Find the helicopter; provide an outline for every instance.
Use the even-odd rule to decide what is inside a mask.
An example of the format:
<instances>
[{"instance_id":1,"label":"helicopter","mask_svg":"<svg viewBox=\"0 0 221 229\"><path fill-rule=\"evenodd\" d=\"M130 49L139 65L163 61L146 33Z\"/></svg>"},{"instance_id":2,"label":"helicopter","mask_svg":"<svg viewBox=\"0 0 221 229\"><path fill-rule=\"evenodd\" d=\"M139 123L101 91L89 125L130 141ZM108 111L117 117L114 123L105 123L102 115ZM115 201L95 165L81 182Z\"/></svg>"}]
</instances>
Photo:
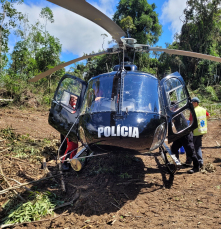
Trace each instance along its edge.
<instances>
[{"instance_id":1,"label":"helicopter","mask_svg":"<svg viewBox=\"0 0 221 229\"><path fill-rule=\"evenodd\" d=\"M75 171L79 171L82 166L79 159L96 156L95 151L98 156L108 152L119 152L123 154L129 151L134 152L145 153L158 149L163 159L171 174L175 174L178 170L181 164L179 160L172 153L166 143L166 139L170 143L183 136L198 127L196 116L191 100L190 96L182 76L177 72L168 75L161 80L157 79L154 75L139 71L135 65L126 58L126 53L130 51L137 52L147 52L154 51L165 52L169 54L188 56L221 62L221 58L216 57L204 54L180 50L165 49L137 43L136 39L130 38L122 38L127 35L119 26L108 17L97 9L85 1L73 0L47 0L84 17L100 26L108 32L118 44L104 51L88 55L83 56L59 65L29 80L30 82L34 82L47 76L60 69L84 59L106 54L113 55L122 53L123 59L119 61L119 65L114 66L113 71L101 74L92 78L87 82L73 75L65 74L59 82L53 98L48 120L50 125L62 134L75 142L80 141L84 147L72 159L68 159ZM180 127L174 122L174 118L182 114L188 120L191 113L193 121ZM70 101L73 97L75 101L75 106L70 106Z\"/></svg>"}]
</instances>

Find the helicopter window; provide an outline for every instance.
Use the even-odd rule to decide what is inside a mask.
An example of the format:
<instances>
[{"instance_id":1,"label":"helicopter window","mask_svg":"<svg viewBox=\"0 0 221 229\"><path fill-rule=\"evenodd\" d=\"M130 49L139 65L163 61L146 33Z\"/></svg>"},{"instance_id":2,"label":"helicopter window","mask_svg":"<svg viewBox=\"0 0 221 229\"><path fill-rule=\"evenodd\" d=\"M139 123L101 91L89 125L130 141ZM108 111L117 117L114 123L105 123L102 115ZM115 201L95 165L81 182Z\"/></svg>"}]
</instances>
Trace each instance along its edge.
<instances>
[{"instance_id":1,"label":"helicopter window","mask_svg":"<svg viewBox=\"0 0 221 229\"><path fill-rule=\"evenodd\" d=\"M136 77L132 74L126 74L126 75L124 79L123 102L122 107L122 111L126 111L147 112L153 112L160 113L161 109L159 98L158 90L159 88L158 81L157 79L150 76L144 75L136 75Z\"/></svg>"},{"instance_id":2,"label":"helicopter window","mask_svg":"<svg viewBox=\"0 0 221 229\"><path fill-rule=\"evenodd\" d=\"M168 79L168 80L164 82L164 86L166 91L170 91L175 88L182 85L180 81L176 78L172 78Z\"/></svg>"},{"instance_id":3,"label":"helicopter window","mask_svg":"<svg viewBox=\"0 0 221 229\"><path fill-rule=\"evenodd\" d=\"M173 116L172 123L172 129L175 134L179 134L180 133L192 125L192 121L189 121L190 117L192 114L190 110L189 109L185 109L185 110L178 114L174 117ZM173 107L174 110L177 110L178 108L177 104L176 106Z\"/></svg>"},{"instance_id":4,"label":"helicopter window","mask_svg":"<svg viewBox=\"0 0 221 229\"><path fill-rule=\"evenodd\" d=\"M116 109L115 107L116 93L113 89L113 83L114 75L102 75L104 76L97 77L89 82L87 90L85 95L81 113L89 113L111 111L115 111Z\"/></svg>"},{"instance_id":5,"label":"helicopter window","mask_svg":"<svg viewBox=\"0 0 221 229\"><path fill-rule=\"evenodd\" d=\"M171 112L172 111L174 111L174 105L178 106L178 110L179 109L183 107L187 104L187 95L184 87L181 83L177 78L171 78L166 81L165 81L164 85L165 89L167 92L167 97Z\"/></svg>"},{"instance_id":6,"label":"helicopter window","mask_svg":"<svg viewBox=\"0 0 221 229\"><path fill-rule=\"evenodd\" d=\"M70 99L70 93L66 91L63 91L63 94L61 98L60 102L65 105L68 106Z\"/></svg>"},{"instance_id":7,"label":"helicopter window","mask_svg":"<svg viewBox=\"0 0 221 229\"><path fill-rule=\"evenodd\" d=\"M79 97L81 93L82 88L82 84L76 80L71 78L65 78L61 83L58 89L57 93L55 97L55 100L60 102L65 100L64 99L63 97L66 95L63 95L69 93L69 98L70 100L70 94L74 94ZM68 99L66 103L67 106L69 102L70 101Z\"/></svg>"},{"instance_id":8,"label":"helicopter window","mask_svg":"<svg viewBox=\"0 0 221 229\"><path fill-rule=\"evenodd\" d=\"M63 105L65 105L69 108L71 108L75 110L76 110L78 100L78 96L68 93L70 92L64 91L63 90L63 94L60 101Z\"/></svg>"}]
</instances>

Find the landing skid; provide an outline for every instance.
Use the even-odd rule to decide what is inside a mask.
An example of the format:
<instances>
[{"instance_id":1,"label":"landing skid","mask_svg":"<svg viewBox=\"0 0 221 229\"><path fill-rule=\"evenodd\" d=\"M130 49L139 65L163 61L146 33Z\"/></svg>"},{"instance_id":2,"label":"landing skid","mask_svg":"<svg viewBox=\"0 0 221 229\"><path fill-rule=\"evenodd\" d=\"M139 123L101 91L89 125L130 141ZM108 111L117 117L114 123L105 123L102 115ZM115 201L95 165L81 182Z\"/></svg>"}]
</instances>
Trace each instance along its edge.
<instances>
[{"instance_id":1,"label":"landing skid","mask_svg":"<svg viewBox=\"0 0 221 229\"><path fill-rule=\"evenodd\" d=\"M167 143L163 143L163 145L158 149L160 149L160 153L163 160L165 164L168 169L169 173L173 175L177 173L176 172L180 169L181 165L180 161L178 160L174 154L173 155L170 149L166 144Z\"/></svg>"}]
</instances>

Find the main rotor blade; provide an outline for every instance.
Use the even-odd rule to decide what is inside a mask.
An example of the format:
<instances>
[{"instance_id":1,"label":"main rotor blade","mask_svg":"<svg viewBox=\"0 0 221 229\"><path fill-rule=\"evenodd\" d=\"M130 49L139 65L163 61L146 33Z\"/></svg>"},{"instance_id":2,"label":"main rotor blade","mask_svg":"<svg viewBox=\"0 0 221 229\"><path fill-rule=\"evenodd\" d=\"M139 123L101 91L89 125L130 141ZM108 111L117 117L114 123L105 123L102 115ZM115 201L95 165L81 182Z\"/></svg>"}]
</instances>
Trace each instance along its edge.
<instances>
[{"instance_id":1,"label":"main rotor blade","mask_svg":"<svg viewBox=\"0 0 221 229\"><path fill-rule=\"evenodd\" d=\"M125 32L114 22L108 17L97 9L88 3L84 0L48 0L48 1L58 5L69 10L86 18L90 20L96 24L100 26L108 32L119 44L122 43L120 39L122 36L126 36Z\"/></svg>"},{"instance_id":2,"label":"main rotor blade","mask_svg":"<svg viewBox=\"0 0 221 229\"><path fill-rule=\"evenodd\" d=\"M103 52L97 53L89 55L83 56L67 62L61 64L40 74L36 76L29 80L29 82L35 82L53 73L54 72L59 70L69 65L85 59L92 57L102 55L110 53L105 51Z\"/></svg>"},{"instance_id":3,"label":"main rotor blade","mask_svg":"<svg viewBox=\"0 0 221 229\"><path fill-rule=\"evenodd\" d=\"M221 64L221 58L219 57L217 57L209 55L193 52L180 50L170 49L166 49L155 47L149 47L149 50L152 51L156 51L165 52L169 54L180 55L192 57L204 59L213 61L220 62Z\"/></svg>"}]
</instances>

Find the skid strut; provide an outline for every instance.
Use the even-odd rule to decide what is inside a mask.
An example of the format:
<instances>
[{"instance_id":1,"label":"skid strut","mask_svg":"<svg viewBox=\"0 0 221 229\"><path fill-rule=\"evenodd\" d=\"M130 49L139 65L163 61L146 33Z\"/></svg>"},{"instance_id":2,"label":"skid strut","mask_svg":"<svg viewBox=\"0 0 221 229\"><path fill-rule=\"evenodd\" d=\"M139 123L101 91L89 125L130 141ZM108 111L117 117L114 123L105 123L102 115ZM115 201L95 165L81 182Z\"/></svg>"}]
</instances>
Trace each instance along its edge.
<instances>
[{"instance_id":1,"label":"skid strut","mask_svg":"<svg viewBox=\"0 0 221 229\"><path fill-rule=\"evenodd\" d=\"M181 165L180 161L177 158L174 154L173 155L170 149L166 144L165 141L162 146L160 148L160 153L162 158L170 173L171 174L173 175L180 169Z\"/></svg>"}]
</instances>

